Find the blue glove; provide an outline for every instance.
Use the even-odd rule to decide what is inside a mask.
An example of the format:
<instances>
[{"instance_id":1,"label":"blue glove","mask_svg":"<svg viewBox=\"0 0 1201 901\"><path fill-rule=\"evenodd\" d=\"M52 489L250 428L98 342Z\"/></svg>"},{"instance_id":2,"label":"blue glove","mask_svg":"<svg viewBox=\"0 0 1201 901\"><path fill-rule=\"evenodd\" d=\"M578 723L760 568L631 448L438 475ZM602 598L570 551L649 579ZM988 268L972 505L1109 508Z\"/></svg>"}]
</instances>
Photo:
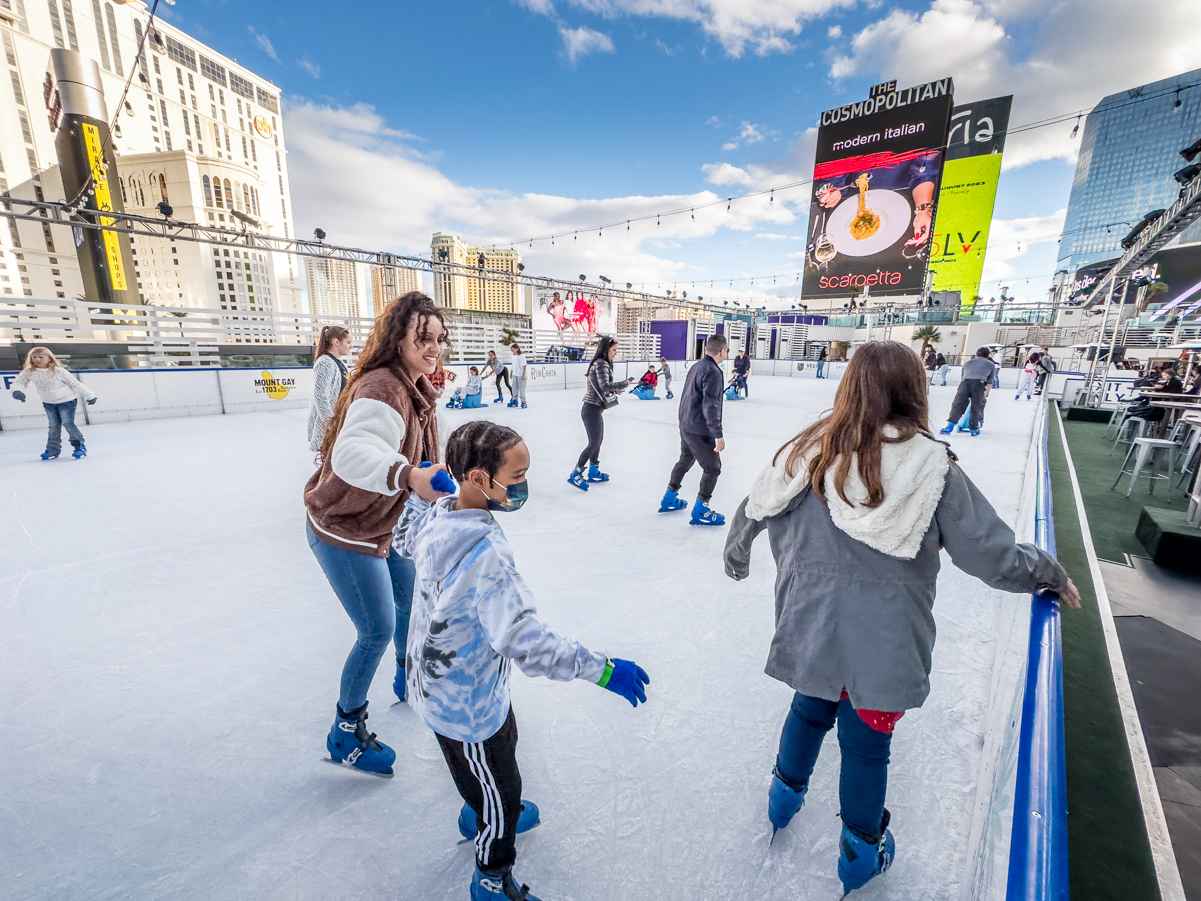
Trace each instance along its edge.
<instances>
[{"instance_id":1,"label":"blue glove","mask_svg":"<svg viewBox=\"0 0 1201 901\"><path fill-rule=\"evenodd\" d=\"M24 403L26 400L26 396L24 392L19 390L15 390L12 392L12 396L16 401Z\"/></svg>"},{"instance_id":2,"label":"blue glove","mask_svg":"<svg viewBox=\"0 0 1201 901\"><path fill-rule=\"evenodd\" d=\"M431 481L431 486L434 490L448 494L454 494L457 489L456 483L446 470L440 470ZM422 461L417 468L430 468L433 464L429 461Z\"/></svg>"},{"instance_id":3,"label":"blue glove","mask_svg":"<svg viewBox=\"0 0 1201 901\"><path fill-rule=\"evenodd\" d=\"M643 669L633 662L621 659L611 659L606 661L606 667L598 685L628 700L634 708L647 701L644 686L650 684L650 678Z\"/></svg>"},{"instance_id":4,"label":"blue glove","mask_svg":"<svg viewBox=\"0 0 1201 901\"><path fill-rule=\"evenodd\" d=\"M98 399L97 397L92 397L88 399L87 398L86 403L90 406L95 405Z\"/></svg>"}]
</instances>

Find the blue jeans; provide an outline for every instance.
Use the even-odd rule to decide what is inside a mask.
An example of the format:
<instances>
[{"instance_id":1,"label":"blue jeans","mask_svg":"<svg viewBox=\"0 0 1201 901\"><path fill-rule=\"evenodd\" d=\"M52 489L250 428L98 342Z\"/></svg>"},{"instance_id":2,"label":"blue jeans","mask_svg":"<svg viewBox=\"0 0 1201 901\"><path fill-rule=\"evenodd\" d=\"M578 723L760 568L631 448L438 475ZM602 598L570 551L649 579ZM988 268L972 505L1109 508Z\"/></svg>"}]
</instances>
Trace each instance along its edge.
<instances>
[{"instance_id":1,"label":"blue jeans","mask_svg":"<svg viewBox=\"0 0 1201 901\"><path fill-rule=\"evenodd\" d=\"M870 841L880 835L885 800L891 735L875 731L863 722L848 700L835 702L796 693L782 731L776 766L780 777L797 790L806 788L825 736L837 720L839 744L842 758L839 784L841 817L847 828Z\"/></svg>"},{"instance_id":2,"label":"blue jeans","mask_svg":"<svg viewBox=\"0 0 1201 901\"><path fill-rule=\"evenodd\" d=\"M43 404L49 423L46 450L56 453L61 452L61 429L65 427L73 447L81 447L84 443L84 436L75 423L75 415L77 407L77 400L72 400L67 402L57 403L47 403Z\"/></svg>"},{"instance_id":3,"label":"blue jeans","mask_svg":"<svg viewBox=\"0 0 1201 901\"><path fill-rule=\"evenodd\" d=\"M367 703L367 692L389 641L394 641L398 665L403 665L415 578L415 564L392 549L386 559L347 550L325 543L317 537L310 523L305 522L309 546L356 629L357 638L346 660L341 677L339 705L347 713Z\"/></svg>"},{"instance_id":4,"label":"blue jeans","mask_svg":"<svg viewBox=\"0 0 1201 901\"><path fill-rule=\"evenodd\" d=\"M816 377L820 379L825 377L824 372L826 364L826 361L822 360L818 360L816 366Z\"/></svg>"}]
</instances>

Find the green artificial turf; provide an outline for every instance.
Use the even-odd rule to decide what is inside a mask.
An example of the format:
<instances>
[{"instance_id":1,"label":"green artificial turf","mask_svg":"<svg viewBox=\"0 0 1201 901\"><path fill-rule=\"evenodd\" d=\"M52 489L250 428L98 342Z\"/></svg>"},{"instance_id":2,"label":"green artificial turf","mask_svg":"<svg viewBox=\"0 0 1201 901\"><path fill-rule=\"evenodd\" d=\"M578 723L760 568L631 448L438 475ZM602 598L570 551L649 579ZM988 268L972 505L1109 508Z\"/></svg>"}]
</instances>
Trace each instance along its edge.
<instances>
[{"instance_id":1,"label":"green artificial turf","mask_svg":"<svg viewBox=\"0 0 1201 901\"><path fill-rule=\"evenodd\" d=\"M1070 895L1077 900L1153 901L1160 897L1158 885L1093 587L1058 422L1051 410L1049 453L1058 558L1081 589L1081 610L1064 610L1061 617L1068 806ZM1071 421L1065 426L1099 556L1113 557L1117 551L1138 549L1133 533L1142 505L1103 496L1121 460L1107 456L1099 438L1105 426Z\"/></svg>"}]
</instances>

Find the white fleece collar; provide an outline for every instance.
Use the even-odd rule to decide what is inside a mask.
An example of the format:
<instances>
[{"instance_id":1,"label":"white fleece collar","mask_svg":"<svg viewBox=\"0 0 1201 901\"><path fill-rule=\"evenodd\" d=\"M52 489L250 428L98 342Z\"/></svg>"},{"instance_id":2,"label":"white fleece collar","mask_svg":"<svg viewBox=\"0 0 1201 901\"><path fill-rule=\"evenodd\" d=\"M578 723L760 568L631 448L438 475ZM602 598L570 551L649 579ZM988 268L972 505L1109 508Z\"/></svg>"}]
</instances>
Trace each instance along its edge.
<instances>
[{"instance_id":1,"label":"white fleece collar","mask_svg":"<svg viewBox=\"0 0 1201 901\"><path fill-rule=\"evenodd\" d=\"M905 442L882 444L881 467L884 499L880 506L871 508L862 505L868 494L859 474L857 458L853 458L845 489L851 504L845 503L834 488L834 467L828 470L824 480L826 499L834 525L850 537L888 555L910 560L916 556L942 495L950 460L945 445L921 435L916 435ZM780 514L808 485L808 467L803 460L795 476L789 477L785 470L786 452L780 454L778 463L765 468L754 482L747 501L746 514L752 519L761 520ZM889 425L883 432L891 438L899 433Z\"/></svg>"}]
</instances>

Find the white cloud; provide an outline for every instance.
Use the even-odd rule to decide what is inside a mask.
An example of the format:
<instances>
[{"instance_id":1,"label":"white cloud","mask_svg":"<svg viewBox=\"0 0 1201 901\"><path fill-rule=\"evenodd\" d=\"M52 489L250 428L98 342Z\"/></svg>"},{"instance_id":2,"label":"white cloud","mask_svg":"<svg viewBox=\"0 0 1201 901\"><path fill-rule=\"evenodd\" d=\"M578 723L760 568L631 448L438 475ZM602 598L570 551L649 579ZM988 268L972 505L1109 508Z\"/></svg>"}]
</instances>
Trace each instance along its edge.
<instances>
[{"instance_id":1,"label":"white cloud","mask_svg":"<svg viewBox=\"0 0 1201 901\"><path fill-rule=\"evenodd\" d=\"M298 65L308 74L315 79L320 79L321 75L321 70L319 65L306 56L298 60Z\"/></svg>"},{"instance_id":2,"label":"white cloud","mask_svg":"<svg viewBox=\"0 0 1201 901\"><path fill-rule=\"evenodd\" d=\"M280 62L280 58L270 38L265 34L258 31L252 26L248 26L249 33L254 37L255 41L262 51L271 59L276 62Z\"/></svg>"},{"instance_id":3,"label":"white cloud","mask_svg":"<svg viewBox=\"0 0 1201 901\"><path fill-rule=\"evenodd\" d=\"M712 115L706 120L705 125L711 127L719 127L721 124L721 119L716 115Z\"/></svg>"},{"instance_id":4,"label":"white cloud","mask_svg":"<svg viewBox=\"0 0 1201 901\"><path fill-rule=\"evenodd\" d=\"M1045 245L1054 244L1061 234L1067 209L1060 209L1050 215L1007 219L995 219L991 222L981 292L985 297L998 292L1000 280L1030 277L1033 272L1049 272L1049 268L1043 259L1036 263L1023 262L1032 255L1048 249Z\"/></svg>"},{"instance_id":5,"label":"white cloud","mask_svg":"<svg viewBox=\"0 0 1201 901\"><path fill-rule=\"evenodd\" d=\"M779 241L786 241L803 240L805 236L797 234L787 234L775 232L756 232L753 237L760 240Z\"/></svg>"},{"instance_id":6,"label":"white cloud","mask_svg":"<svg viewBox=\"0 0 1201 901\"><path fill-rule=\"evenodd\" d=\"M738 137L741 142L748 144L758 143L764 139L764 135L760 129L753 122L747 121L743 121L741 125Z\"/></svg>"},{"instance_id":7,"label":"white cloud","mask_svg":"<svg viewBox=\"0 0 1201 901\"><path fill-rule=\"evenodd\" d=\"M1019 0L933 0L921 14L896 9L854 35L846 52L833 57L830 72L834 78L873 76L896 78L903 84L914 84L949 74L955 78L957 99L969 100L1013 93L1012 126L1094 106L1102 96L1201 66L1201 42L1196 39L1196 0L1156 0L1152 14L1133 16L1127 4L1066 0L1050 4ZM1011 136L1005 151L1004 167L1012 168L1045 159L1074 160L1078 143L1069 139L1072 121ZM1140 53L1131 48L1154 48L1154 52Z\"/></svg>"},{"instance_id":8,"label":"white cloud","mask_svg":"<svg viewBox=\"0 0 1201 901\"><path fill-rule=\"evenodd\" d=\"M794 47L789 38L799 35L805 25L834 9L854 7L856 0L564 0L564 4L594 15L606 18L630 17L666 19L694 23L707 35L718 42L729 56L739 59L749 50L759 55L788 52ZM515 0L519 6L543 15L557 16L552 0Z\"/></svg>"},{"instance_id":9,"label":"white cloud","mask_svg":"<svg viewBox=\"0 0 1201 901\"><path fill-rule=\"evenodd\" d=\"M739 145L736 141L730 141L722 144L720 148L724 151L732 151L737 149Z\"/></svg>"},{"instance_id":10,"label":"white cloud","mask_svg":"<svg viewBox=\"0 0 1201 901\"><path fill-rule=\"evenodd\" d=\"M677 55L680 49L678 46L669 45L660 39L656 38L655 43L657 49L666 56L671 57Z\"/></svg>"},{"instance_id":11,"label":"white cloud","mask_svg":"<svg viewBox=\"0 0 1201 901\"><path fill-rule=\"evenodd\" d=\"M560 24L559 32L563 45L563 49L569 62L574 65L582 58L593 53L615 53L615 45L609 36L602 32L582 26L574 28L569 28Z\"/></svg>"},{"instance_id":12,"label":"white cloud","mask_svg":"<svg viewBox=\"0 0 1201 901\"><path fill-rule=\"evenodd\" d=\"M832 25L827 30L827 37L831 39L837 39L841 37L843 32L841 25Z\"/></svg>"},{"instance_id":13,"label":"white cloud","mask_svg":"<svg viewBox=\"0 0 1201 901\"><path fill-rule=\"evenodd\" d=\"M724 162L706 164L702 165L702 171L709 183L718 186L730 186L749 187L753 182L752 176L744 169Z\"/></svg>"},{"instance_id":14,"label":"white cloud","mask_svg":"<svg viewBox=\"0 0 1201 901\"><path fill-rule=\"evenodd\" d=\"M470 241L502 243L584 227L589 224L620 223L667 209L696 208L695 220L688 215L668 217L658 227L651 221L605 229L602 238L593 230L582 231L577 240L560 238L552 249L546 241L518 246L530 271L565 276L604 271L616 281L667 282L683 277L692 267L671 256L672 249L726 230L751 234L758 229L784 231L796 227L795 213L778 199L773 205L766 198L736 202L728 213L724 203L727 192L704 190L689 194L581 199L569 196L512 192L498 188L459 184L412 148L413 136L392 127L366 103L341 108L296 97L285 120L297 233L306 234L316 225L326 229L331 243L379 249L405 254L428 255L431 233L451 229ZM397 215L399 197L405 214Z\"/></svg>"}]
</instances>

